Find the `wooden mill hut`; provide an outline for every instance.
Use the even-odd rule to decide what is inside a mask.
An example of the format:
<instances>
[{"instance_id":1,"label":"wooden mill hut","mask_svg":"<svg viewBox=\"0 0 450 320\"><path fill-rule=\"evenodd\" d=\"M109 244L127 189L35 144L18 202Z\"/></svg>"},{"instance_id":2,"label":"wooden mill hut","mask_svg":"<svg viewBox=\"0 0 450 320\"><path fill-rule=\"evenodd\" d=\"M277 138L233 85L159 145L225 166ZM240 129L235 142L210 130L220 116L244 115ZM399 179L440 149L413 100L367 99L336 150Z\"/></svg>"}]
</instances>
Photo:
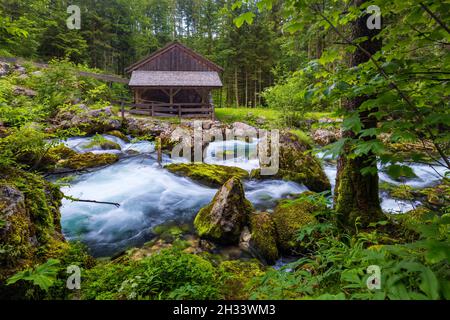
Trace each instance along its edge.
<instances>
[{"instance_id":1,"label":"wooden mill hut","mask_svg":"<svg viewBox=\"0 0 450 320\"><path fill-rule=\"evenodd\" d=\"M214 117L214 108L211 96L211 90L223 87L219 74L224 70L220 67L179 42L175 41L128 67L125 72L131 73L129 85L134 94L135 108L129 112L137 114L146 114L154 116L176 116L188 118L193 117Z\"/></svg>"}]
</instances>

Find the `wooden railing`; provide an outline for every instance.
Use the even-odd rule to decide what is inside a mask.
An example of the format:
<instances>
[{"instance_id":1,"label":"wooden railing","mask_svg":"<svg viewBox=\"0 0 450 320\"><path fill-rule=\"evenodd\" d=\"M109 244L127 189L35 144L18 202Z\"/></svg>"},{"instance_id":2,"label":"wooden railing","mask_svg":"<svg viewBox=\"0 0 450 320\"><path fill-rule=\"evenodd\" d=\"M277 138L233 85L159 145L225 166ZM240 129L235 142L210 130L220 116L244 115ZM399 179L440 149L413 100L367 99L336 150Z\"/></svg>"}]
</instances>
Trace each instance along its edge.
<instances>
[{"instance_id":1,"label":"wooden railing","mask_svg":"<svg viewBox=\"0 0 450 320\"><path fill-rule=\"evenodd\" d=\"M121 114L124 119L125 115L125 112L132 114L153 116L154 117L169 117L192 118L214 118L214 108L212 104L198 103L172 103L174 104L157 102L134 103L130 103L118 101L113 101L113 103L121 105Z\"/></svg>"}]
</instances>

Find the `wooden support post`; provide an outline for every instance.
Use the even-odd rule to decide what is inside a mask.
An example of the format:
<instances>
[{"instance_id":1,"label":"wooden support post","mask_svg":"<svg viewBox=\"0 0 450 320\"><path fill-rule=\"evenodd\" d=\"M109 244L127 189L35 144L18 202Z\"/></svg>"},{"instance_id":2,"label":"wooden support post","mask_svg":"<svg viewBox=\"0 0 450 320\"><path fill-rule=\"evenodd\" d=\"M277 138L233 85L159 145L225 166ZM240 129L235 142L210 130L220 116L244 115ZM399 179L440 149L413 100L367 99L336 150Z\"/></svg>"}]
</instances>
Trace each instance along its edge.
<instances>
[{"instance_id":1,"label":"wooden support post","mask_svg":"<svg viewBox=\"0 0 450 320\"><path fill-rule=\"evenodd\" d=\"M125 103L121 102L121 110L122 124L125 120L125 109L124 104Z\"/></svg>"},{"instance_id":2,"label":"wooden support post","mask_svg":"<svg viewBox=\"0 0 450 320\"><path fill-rule=\"evenodd\" d=\"M160 166L161 166L162 160L162 150L161 141L161 137L158 137L157 140L157 161Z\"/></svg>"},{"instance_id":3,"label":"wooden support post","mask_svg":"<svg viewBox=\"0 0 450 320\"><path fill-rule=\"evenodd\" d=\"M171 108L173 104L173 90L172 87L169 91L169 101Z\"/></svg>"}]
</instances>

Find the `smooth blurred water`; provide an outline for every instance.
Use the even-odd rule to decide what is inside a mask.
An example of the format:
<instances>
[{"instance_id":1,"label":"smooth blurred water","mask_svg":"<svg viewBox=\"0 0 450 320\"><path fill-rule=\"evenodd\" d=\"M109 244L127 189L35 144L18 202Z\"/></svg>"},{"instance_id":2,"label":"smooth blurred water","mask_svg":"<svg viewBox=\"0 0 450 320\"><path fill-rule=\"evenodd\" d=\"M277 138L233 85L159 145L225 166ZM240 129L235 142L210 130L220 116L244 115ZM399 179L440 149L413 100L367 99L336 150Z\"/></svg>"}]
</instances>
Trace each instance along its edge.
<instances>
[{"instance_id":1,"label":"smooth blurred water","mask_svg":"<svg viewBox=\"0 0 450 320\"><path fill-rule=\"evenodd\" d=\"M119 138L115 136L105 134L101 135L106 139L116 143L120 146L121 150L103 150L98 146L94 146L90 147L89 145L93 141L93 137L76 137L70 138L63 142L66 146L70 148L79 153L85 153L90 152L99 154L100 153L109 153L118 154L125 153L128 151L133 151L141 153L150 153L155 151L154 143L147 141L142 141L132 142L128 143Z\"/></svg>"},{"instance_id":2,"label":"smooth blurred water","mask_svg":"<svg viewBox=\"0 0 450 320\"><path fill-rule=\"evenodd\" d=\"M249 143L239 140L223 141L211 142L206 149L206 155L204 161L204 163L238 167L248 171L259 168L259 160L257 156L257 150L258 140L253 138L253 141Z\"/></svg>"},{"instance_id":3,"label":"smooth blurred water","mask_svg":"<svg viewBox=\"0 0 450 320\"><path fill-rule=\"evenodd\" d=\"M141 245L153 237L152 228L158 225L169 222L184 223L192 223L195 214L213 198L218 189L207 187L189 179L172 174L157 164L154 143L143 141L129 144L114 136L103 135L108 139L121 145L121 150L101 150L97 147L85 148L93 139L89 137L68 139L64 144L79 152L110 152L126 155L130 149L138 154L131 157L123 157L119 162L96 171L79 175L66 187L61 188L64 193L75 198L119 203L121 207L103 204L76 202L65 200L61 209L63 232L70 241L77 239L86 243L94 256L109 256L128 248ZM239 141L225 142L212 142L206 150L206 163L236 166L249 171L260 166L256 156L257 140L250 143ZM279 199L306 191L306 187L293 182L278 180L251 180L243 182L246 196L258 210L272 210ZM439 180L439 175L427 166L418 164L410 165L418 176L403 183L417 187L433 184ZM420 203L393 199L381 192L382 206L383 210L391 212L405 212L414 208ZM336 165L327 160L324 164L324 170L334 188L336 172ZM242 156L236 159L223 160L223 155L240 149ZM171 159L163 154L163 164L174 162L185 161L184 159ZM381 172L380 180L397 184L401 183L393 180ZM444 172L445 168L437 168L438 172Z\"/></svg>"},{"instance_id":4,"label":"smooth blurred water","mask_svg":"<svg viewBox=\"0 0 450 320\"><path fill-rule=\"evenodd\" d=\"M133 148L137 151L144 152L136 156L122 159L117 163L96 171L80 175L70 182L70 186L61 188L64 193L74 198L119 203L121 207L103 204L63 201L62 211L62 227L66 237L71 240L80 240L87 244L95 256L109 256L127 248L140 245L153 237L151 230L154 226L173 221L191 223L197 212L211 201L218 189L206 187L188 179L172 174L157 164L153 145L145 145L140 149L136 148L136 144L126 144L122 141L113 140L125 148ZM308 190L303 186L293 182L274 180L244 182L245 195L259 211L275 207L276 200ZM75 150L87 150L82 146L89 143L89 138L72 138L65 143ZM164 155L162 164L183 161L182 159L171 159Z\"/></svg>"},{"instance_id":5,"label":"smooth blurred water","mask_svg":"<svg viewBox=\"0 0 450 320\"><path fill-rule=\"evenodd\" d=\"M408 166L412 169L416 176L415 178L404 179L401 181L395 180L385 173L381 164L378 165L379 175L379 182L388 182L395 185L407 185L416 188L422 188L434 185L441 181L447 170L445 167L433 164L434 165L430 165L415 163L403 164ZM380 198L383 211L391 213L403 213L414 209L420 205L420 202L413 200L405 200L395 199L389 196L387 193L380 190ZM316 155L323 160L323 168L332 186L332 190L334 190L337 171L336 165L332 162L330 157L321 152Z\"/></svg>"}]
</instances>

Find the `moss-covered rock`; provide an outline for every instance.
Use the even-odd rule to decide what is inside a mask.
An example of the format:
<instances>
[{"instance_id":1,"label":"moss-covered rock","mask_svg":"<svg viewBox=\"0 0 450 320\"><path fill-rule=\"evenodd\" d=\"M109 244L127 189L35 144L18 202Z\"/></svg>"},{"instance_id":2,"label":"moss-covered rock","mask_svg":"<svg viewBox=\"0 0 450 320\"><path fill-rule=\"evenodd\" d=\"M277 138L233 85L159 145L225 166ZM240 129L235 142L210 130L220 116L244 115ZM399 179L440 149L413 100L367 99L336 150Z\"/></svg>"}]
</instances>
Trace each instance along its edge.
<instances>
[{"instance_id":1,"label":"moss-covered rock","mask_svg":"<svg viewBox=\"0 0 450 320\"><path fill-rule=\"evenodd\" d=\"M115 142L105 139L105 140L97 144L90 145L90 148L97 147L101 149L102 150L121 150L121 148L119 144Z\"/></svg>"},{"instance_id":2,"label":"moss-covered rock","mask_svg":"<svg viewBox=\"0 0 450 320\"><path fill-rule=\"evenodd\" d=\"M115 116L110 106L102 109L92 110L84 105L79 105L77 108L63 109L57 114L53 120L56 125L48 129L51 133L58 130L71 129L76 128L88 134L103 133L121 129L121 121L119 117Z\"/></svg>"},{"instance_id":3,"label":"moss-covered rock","mask_svg":"<svg viewBox=\"0 0 450 320\"><path fill-rule=\"evenodd\" d=\"M56 146L49 149L47 153L42 157L41 163L39 167L41 169L50 171L54 169L55 165L60 161L76 155L77 153L63 144L60 144Z\"/></svg>"},{"instance_id":4,"label":"moss-covered rock","mask_svg":"<svg viewBox=\"0 0 450 320\"><path fill-rule=\"evenodd\" d=\"M278 248L283 252L293 254L298 253L301 249L297 240L297 236L299 229L309 224L314 223L317 221L313 214L316 211L324 210L325 206L313 202L308 198L302 195L295 199L287 199L283 200L277 205L272 216L277 233Z\"/></svg>"},{"instance_id":5,"label":"moss-covered rock","mask_svg":"<svg viewBox=\"0 0 450 320\"><path fill-rule=\"evenodd\" d=\"M63 168L68 168L78 170L96 167L110 165L118 161L118 156L114 154L96 154L89 152L87 153L74 155L67 159L62 161L58 165L58 167Z\"/></svg>"},{"instance_id":6,"label":"moss-covered rock","mask_svg":"<svg viewBox=\"0 0 450 320\"><path fill-rule=\"evenodd\" d=\"M197 231L200 236L224 244L238 244L240 235L244 226L248 223L249 216L253 211L252 205L245 197L244 190L239 178L233 177L226 182L219 190L210 204L200 210L196 216L194 221L194 225Z\"/></svg>"},{"instance_id":7,"label":"moss-covered rock","mask_svg":"<svg viewBox=\"0 0 450 320\"><path fill-rule=\"evenodd\" d=\"M87 144L83 145L84 150L85 149L92 149L111 150L121 150L121 148L119 144L104 137L104 136L97 134L91 138L91 141Z\"/></svg>"},{"instance_id":8,"label":"moss-covered rock","mask_svg":"<svg viewBox=\"0 0 450 320\"><path fill-rule=\"evenodd\" d=\"M232 260L230 261L225 261L220 264L219 269L220 273L223 274L223 282L222 292L224 295L225 299L238 300L244 300L248 299L252 291L250 287L250 280L264 274L261 264L257 261L248 261Z\"/></svg>"},{"instance_id":9,"label":"moss-covered rock","mask_svg":"<svg viewBox=\"0 0 450 320\"><path fill-rule=\"evenodd\" d=\"M401 185L397 185L382 183L384 184L380 185L380 189L382 188L389 193L391 197L398 199L407 200L413 200L415 197L414 192L414 188L410 186L402 184Z\"/></svg>"},{"instance_id":10,"label":"moss-covered rock","mask_svg":"<svg viewBox=\"0 0 450 320\"><path fill-rule=\"evenodd\" d=\"M109 135L114 136L128 143L130 142L130 140L125 134L118 130L113 130L106 133Z\"/></svg>"},{"instance_id":11,"label":"moss-covered rock","mask_svg":"<svg viewBox=\"0 0 450 320\"><path fill-rule=\"evenodd\" d=\"M191 227L187 224L181 224L173 222L169 222L169 223L162 224L154 227L152 231L157 236L165 241L170 242L172 242L179 238L184 234L189 233L187 232L191 231Z\"/></svg>"},{"instance_id":12,"label":"moss-covered rock","mask_svg":"<svg viewBox=\"0 0 450 320\"><path fill-rule=\"evenodd\" d=\"M430 208L438 210L444 209L450 206L450 179L444 178L438 185L431 187L425 188L416 192L417 195L424 198L425 205Z\"/></svg>"},{"instance_id":13,"label":"moss-covered rock","mask_svg":"<svg viewBox=\"0 0 450 320\"><path fill-rule=\"evenodd\" d=\"M250 175L252 179L272 179L274 178L292 181L303 184L311 190L317 192L322 192L331 189L331 185L318 159L311 154L311 146L307 143L299 139L299 138L295 133L287 132L280 135L279 148L279 169L275 175L261 175L261 169L253 169Z\"/></svg>"},{"instance_id":14,"label":"moss-covered rock","mask_svg":"<svg viewBox=\"0 0 450 320\"><path fill-rule=\"evenodd\" d=\"M49 258L54 256L66 246L60 225L60 213L59 208L61 204L62 194L58 188L37 175L17 170L10 169L6 172L0 172L0 284L9 276L22 269L43 262Z\"/></svg>"},{"instance_id":15,"label":"moss-covered rock","mask_svg":"<svg viewBox=\"0 0 450 320\"><path fill-rule=\"evenodd\" d=\"M192 179L208 186L215 187L219 187L223 185L226 181L233 177L242 178L248 178L248 172L240 168L234 167L225 166L208 164L202 163L180 163L178 164L170 164L165 166L169 171L178 175L186 176Z\"/></svg>"},{"instance_id":16,"label":"moss-covered rock","mask_svg":"<svg viewBox=\"0 0 450 320\"><path fill-rule=\"evenodd\" d=\"M303 142L294 134L288 132L280 135L279 166L285 179L295 179L295 181L302 183L311 190L317 192L321 192L332 189L330 183L319 161L310 153L311 147L307 144Z\"/></svg>"},{"instance_id":17,"label":"moss-covered rock","mask_svg":"<svg viewBox=\"0 0 450 320\"><path fill-rule=\"evenodd\" d=\"M255 254L258 258L264 261L268 264L274 264L277 259L278 259L279 255L277 246L277 242L275 225L270 214L265 212L259 213L254 213L250 215L250 230L251 232L250 247Z\"/></svg>"},{"instance_id":18,"label":"moss-covered rock","mask_svg":"<svg viewBox=\"0 0 450 320\"><path fill-rule=\"evenodd\" d=\"M60 144L50 149L48 153L49 154L53 156L59 160L60 159L66 159L77 154L76 152L63 144Z\"/></svg>"},{"instance_id":19,"label":"moss-covered rock","mask_svg":"<svg viewBox=\"0 0 450 320\"><path fill-rule=\"evenodd\" d=\"M278 170L276 174L272 175L261 175L261 169L253 169L250 173L250 179L280 179L288 181L293 181L306 186L311 190L319 192L318 190L324 191L322 187L325 187L328 180L319 182L313 178L306 172L297 172L281 169Z\"/></svg>"}]
</instances>

